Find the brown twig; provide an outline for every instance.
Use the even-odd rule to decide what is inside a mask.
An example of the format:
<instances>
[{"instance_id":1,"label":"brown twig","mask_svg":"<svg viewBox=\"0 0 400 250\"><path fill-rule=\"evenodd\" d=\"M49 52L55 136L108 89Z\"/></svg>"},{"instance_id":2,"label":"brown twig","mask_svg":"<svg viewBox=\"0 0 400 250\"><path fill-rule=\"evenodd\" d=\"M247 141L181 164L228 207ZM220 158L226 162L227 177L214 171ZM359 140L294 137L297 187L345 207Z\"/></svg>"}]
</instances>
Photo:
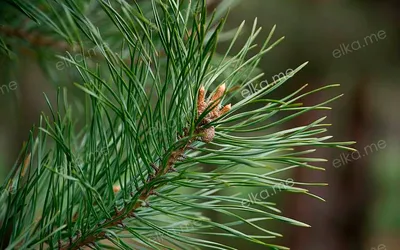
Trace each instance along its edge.
<instances>
[{"instance_id":1,"label":"brown twig","mask_svg":"<svg viewBox=\"0 0 400 250\"><path fill-rule=\"evenodd\" d=\"M20 28L16 28L5 25L1 25L3 26L0 26L0 32L7 36L12 37L17 37L22 39L35 46L42 47L49 47L62 51L77 51L78 48L73 46L72 47L67 43L63 41L58 41L53 38L45 36L44 35L37 32L29 32L25 30Z\"/></svg>"}]
</instances>

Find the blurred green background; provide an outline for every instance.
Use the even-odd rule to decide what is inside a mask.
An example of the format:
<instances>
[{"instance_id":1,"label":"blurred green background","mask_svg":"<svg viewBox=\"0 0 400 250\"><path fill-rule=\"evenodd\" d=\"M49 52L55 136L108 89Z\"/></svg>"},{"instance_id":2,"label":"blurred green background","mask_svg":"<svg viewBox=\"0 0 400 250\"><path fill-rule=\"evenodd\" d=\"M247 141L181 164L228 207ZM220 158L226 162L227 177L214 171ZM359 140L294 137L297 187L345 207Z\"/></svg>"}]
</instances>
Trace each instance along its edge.
<instances>
[{"instance_id":1,"label":"blurred green background","mask_svg":"<svg viewBox=\"0 0 400 250\"><path fill-rule=\"evenodd\" d=\"M326 187L310 187L312 192L324 198L326 203L310 197L279 192L267 198L278 204L284 214L311 225L311 228L298 228L282 224L265 225L274 228L285 236L275 242L297 250L345 250L400 249L400 153L400 87L398 83L400 76L400 45L400 2L396 0L307 0L298 1L269 0L244 0L231 11L227 24L228 28L234 28L244 20L249 31L255 17L264 29L259 37L259 44L267 37L273 25L277 25L276 39L283 35L286 39L265 56L261 63L266 80L270 81L274 75L294 69L305 61L310 61L307 67L291 79L274 95L283 96L309 82L309 89L332 83L341 83L340 88L318 94L304 101L306 105L324 100L340 93L346 94L332 105L334 110L307 114L292 122L291 126L304 124L324 115L328 115L327 123L333 124L330 131L336 141L354 140L361 155L349 155L346 163L344 152L329 149L316 152L318 156L330 159L324 165L326 171L297 170L284 177L306 182L325 182L330 184ZM16 69L5 61L0 62L2 73L0 95L0 179L4 178L16 158L32 124L37 124L40 112L47 109L42 92L54 93L56 87L48 82L35 62L36 58L31 55L21 60ZM233 193L239 191L247 198L264 190L232 190ZM237 249L263 249L238 241ZM222 43L218 49L224 51L229 43ZM16 87L11 88L9 79L15 79Z\"/></svg>"}]
</instances>

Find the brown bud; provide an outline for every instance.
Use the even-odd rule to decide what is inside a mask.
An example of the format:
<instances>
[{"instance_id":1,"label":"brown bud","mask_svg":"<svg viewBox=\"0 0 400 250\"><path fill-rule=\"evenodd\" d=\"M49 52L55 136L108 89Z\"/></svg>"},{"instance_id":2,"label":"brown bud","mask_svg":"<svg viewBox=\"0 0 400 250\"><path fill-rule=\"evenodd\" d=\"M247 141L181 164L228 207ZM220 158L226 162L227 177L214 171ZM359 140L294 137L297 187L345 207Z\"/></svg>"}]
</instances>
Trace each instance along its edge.
<instances>
[{"instance_id":1,"label":"brown bud","mask_svg":"<svg viewBox=\"0 0 400 250\"><path fill-rule=\"evenodd\" d=\"M212 97L210 101L210 105L212 105L213 109L211 113L210 112L210 116L211 118L215 118L218 116L219 106L223 96L226 89L226 87L225 83L218 87L216 91Z\"/></svg>"},{"instance_id":2,"label":"brown bud","mask_svg":"<svg viewBox=\"0 0 400 250\"><path fill-rule=\"evenodd\" d=\"M208 143L212 141L215 135L215 129L212 125L212 127L208 128L203 131L203 135L201 139L202 139L203 142Z\"/></svg>"},{"instance_id":3,"label":"brown bud","mask_svg":"<svg viewBox=\"0 0 400 250\"><path fill-rule=\"evenodd\" d=\"M210 102L214 102L221 98L223 95L225 91L226 87L225 83L221 85L220 85L217 89L215 93L213 95L210 101Z\"/></svg>"},{"instance_id":4,"label":"brown bud","mask_svg":"<svg viewBox=\"0 0 400 250\"><path fill-rule=\"evenodd\" d=\"M116 193L120 191L121 189L120 185L114 185L113 188L113 192Z\"/></svg>"},{"instance_id":5,"label":"brown bud","mask_svg":"<svg viewBox=\"0 0 400 250\"><path fill-rule=\"evenodd\" d=\"M225 114L231 110L231 104L228 104L226 105L222 108L220 112L220 116Z\"/></svg>"},{"instance_id":6,"label":"brown bud","mask_svg":"<svg viewBox=\"0 0 400 250\"><path fill-rule=\"evenodd\" d=\"M206 95L205 89L202 85L199 90L197 107L198 113L198 115L201 115L203 113L207 106L207 103L205 101L205 93Z\"/></svg>"},{"instance_id":7,"label":"brown bud","mask_svg":"<svg viewBox=\"0 0 400 250\"><path fill-rule=\"evenodd\" d=\"M204 102L205 98L205 90L204 86L201 86L199 90L198 99L198 103L200 103Z\"/></svg>"}]
</instances>

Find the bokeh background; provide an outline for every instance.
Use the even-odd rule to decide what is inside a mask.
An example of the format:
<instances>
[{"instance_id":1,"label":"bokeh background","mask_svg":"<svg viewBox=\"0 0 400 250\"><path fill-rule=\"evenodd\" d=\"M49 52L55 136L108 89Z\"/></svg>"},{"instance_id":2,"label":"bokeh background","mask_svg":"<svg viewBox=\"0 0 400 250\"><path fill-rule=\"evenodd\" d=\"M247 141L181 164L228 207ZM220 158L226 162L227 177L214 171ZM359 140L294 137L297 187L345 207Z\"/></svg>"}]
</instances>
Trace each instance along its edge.
<instances>
[{"instance_id":1,"label":"bokeh background","mask_svg":"<svg viewBox=\"0 0 400 250\"><path fill-rule=\"evenodd\" d=\"M278 203L284 214L311 225L311 228L299 228L279 223L266 225L282 233L285 237L275 242L297 250L367 250L400 249L400 111L400 2L395 0L242 0L230 13L227 26L231 28L238 26L245 19L248 31L255 17L264 29L259 37L259 45L267 37L273 25L277 25L275 40L284 35L286 39L265 56L260 65L268 82L275 75L296 67L308 60L308 66L295 76L274 95L285 95L307 83L313 88L333 83L340 83L342 87L314 95L303 102L312 104L341 93L346 95L332 104L333 110L307 114L292 122L291 126L304 124L324 115L328 116L327 123L333 123L330 132L337 141L355 140L359 154L348 155L338 150L320 150L315 155L329 159L323 166L327 171L296 170L286 177L305 182L326 182L330 186L310 188L312 192L324 198L326 203L311 197L280 192L268 198ZM27 50L17 66L1 59L0 98L0 178L1 182L17 157L20 148L33 124L37 124L40 113L47 109L43 93L54 94L56 87L48 82L36 60L35 55ZM237 242L237 249L263 249ZM229 43L222 43L218 49L224 51ZM253 194L263 190L252 190ZM15 79L13 84L9 79Z\"/></svg>"}]
</instances>

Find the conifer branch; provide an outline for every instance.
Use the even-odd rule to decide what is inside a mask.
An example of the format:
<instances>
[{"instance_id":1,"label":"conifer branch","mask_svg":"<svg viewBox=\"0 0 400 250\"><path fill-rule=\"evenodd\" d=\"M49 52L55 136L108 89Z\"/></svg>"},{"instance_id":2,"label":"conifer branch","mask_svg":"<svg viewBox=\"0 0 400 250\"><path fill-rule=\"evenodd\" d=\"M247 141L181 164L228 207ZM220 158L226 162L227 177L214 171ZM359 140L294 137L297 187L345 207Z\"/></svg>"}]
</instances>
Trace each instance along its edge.
<instances>
[{"instance_id":1,"label":"conifer branch","mask_svg":"<svg viewBox=\"0 0 400 250\"><path fill-rule=\"evenodd\" d=\"M189 129L184 129L184 138L188 138L187 142L181 147L172 152L169 156L165 167L160 166L156 166L152 163L155 172L146 182L138 198L133 207L125 207L119 211L116 209L111 219L107 220L103 224L99 225L89 233L84 236L77 237L75 241L71 242L59 247L60 250L74 250L84 246L87 246L99 240L106 238L106 232L97 232L100 230L114 227L118 225L123 225L123 221L128 217L136 217L135 212L145 204L149 197L154 194L159 186L156 187L151 185L153 181L158 179L169 173L171 170L175 170L174 166L179 159L184 156L186 151L192 149L192 143L197 140L198 140L208 143L212 142L215 134L215 127L206 128L205 126L212 121L227 113L231 108L231 104L227 104L221 110L220 105L221 99L224 95L226 86L223 84L218 87L214 94L211 96L209 101L205 101L205 90L203 86L199 89L197 105L198 118L203 119L196 128L194 137L190 135ZM205 117L201 118L204 113L206 113ZM152 188L147 188L149 186Z\"/></svg>"},{"instance_id":2,"label":"conifer branch","mask_svg":"<svg viewBox=\"0 0 400 250\"><path fill-rule=\"evenodd\" d=\"M164 0L138 1L133 5L128 1L91 0L86 2L76 0L43 2L46 8L35 7L35 1L7 0L23 14L15 17L23 20L27 17L40 23L37 34L46 33L80 44L79 50L84 54L88 46L96 46L102 59L97 63L83 57L79 61L69 53L58 57L70 63L81 77L73 82L85 95L84 101L77 100L81 113L76 113L65 92L57 93L57 108L47 99L50 115L42 115L37 137L31 135L12 171L0 190L0 231L0 248L37 249L47 248L69 250L87 246L97 249L102 247L104 238L118 249L146 248L157 249L235 249L231 246L201 237L212 233L278 249L286 249L269 243L269 239L280 237L279 233L264 229L259 223L273 219L303 227L309 225L281 215L275 204L265 200L252 202L249 206L243 206L243 198L231 192L234 188L245 189L273 188L281 182L275 175L296 168L322 169L317 165L325 160L307 155L321 147L334 147L348 150L352 142L330 142L330 136L320 136L327 130L322 118L305 125L282 130L283 123L312 110L328 109L327 105L341 96L309 106L302 106L301 98L338 86L331 85L308 91L303 87L278 99L270 99L267 95L287 82L287 77L276 79L274 83L246 96L239 96L247 87L260 81L263 76L257 68L262 57L283 39L271 42L275 30L274 26L262 46L254 44L261 30L255 20L245 43L237 53L230 50L236 46L237 38L243 31L244 23L223 39L232 40L225 54L217 55L216 48L224 32L225 12L230 6L222 1L184 1ZM38 44L50 44L49 40L34 37L11 25L1 32ZM295 182L293 186L285 187L285 191L315 196L302 187L309 183ZM203 210L229 217L229 221L214 221L202 215ZM181 229L180 225L200 221L196 228ZM211 15L206 14L213 4L222 2ZM80 128L74 125L84 117L85 122ZM305 63L293 70L292 76L304 67ZM164 242L153 237L160 234L165 236ZM203 171L202 166L210 166L213 171ZM5 39L0 38L0 45L4 49ZM246 228L254 230L249 235ZM313 150L303 150L304 146Z\"/></svg>"}]
</instances>

